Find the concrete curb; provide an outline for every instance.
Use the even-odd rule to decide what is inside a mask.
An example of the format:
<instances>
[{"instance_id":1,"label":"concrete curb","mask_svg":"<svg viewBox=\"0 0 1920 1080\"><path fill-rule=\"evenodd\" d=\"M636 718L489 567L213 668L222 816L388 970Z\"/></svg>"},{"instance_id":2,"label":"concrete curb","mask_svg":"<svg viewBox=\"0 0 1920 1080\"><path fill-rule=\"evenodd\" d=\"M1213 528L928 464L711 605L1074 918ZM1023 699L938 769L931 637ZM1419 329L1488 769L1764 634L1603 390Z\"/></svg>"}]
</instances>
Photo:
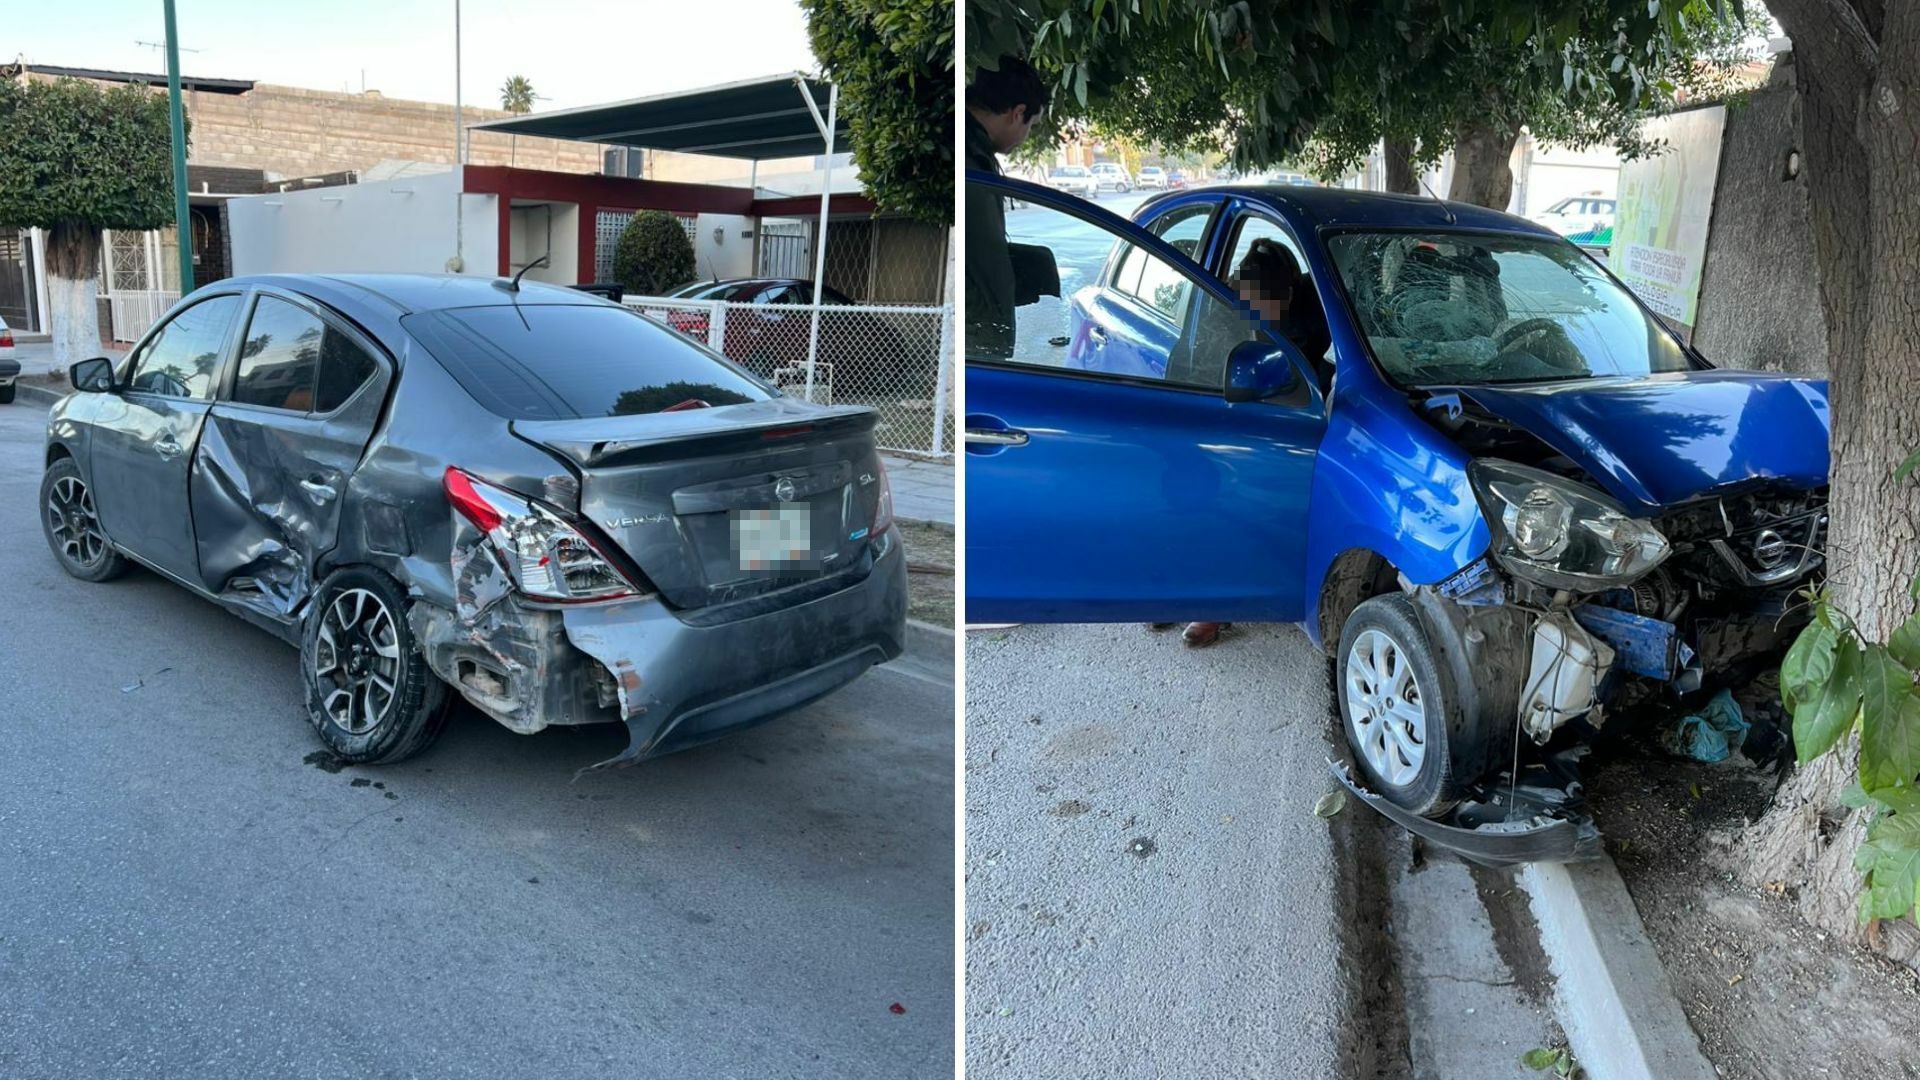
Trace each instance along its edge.
<instances>
[{"instance_id":1,"label":"concrete curb","mask_svg":"<svg viewBox=\"0 0 1920 1080\"><path fill-rule=\"evenodd\" d=\"M49 408L59 401L64 394L42 386L16 381L17 400Z\"/></svg>"},{"instance_id":2,"label":"concrete curb","mask_svg":"<svg viewBox=\"0 0 1920 1080\"><path fill-rule=\"evenodd\" d=\"M1556 1012L1579 1064L1595 1080L1714 1080L1716 1072L1705 1058L1624 883L1610 858L1584 862L1527 864L1521 875L1555 979Z\"/></svg>"},{"instance_id":3,"label":"concrete curb","mask_svg":"<svg viewBox=\"0 0 1920 1080\"><path fill-rule=\"evenodd\" d=\"M956 663L956 639L953 630L922 621L909 619L906 626L905 647L907 653L919 659L946 665L951 672Z\"/></svg>"}]
</instances>

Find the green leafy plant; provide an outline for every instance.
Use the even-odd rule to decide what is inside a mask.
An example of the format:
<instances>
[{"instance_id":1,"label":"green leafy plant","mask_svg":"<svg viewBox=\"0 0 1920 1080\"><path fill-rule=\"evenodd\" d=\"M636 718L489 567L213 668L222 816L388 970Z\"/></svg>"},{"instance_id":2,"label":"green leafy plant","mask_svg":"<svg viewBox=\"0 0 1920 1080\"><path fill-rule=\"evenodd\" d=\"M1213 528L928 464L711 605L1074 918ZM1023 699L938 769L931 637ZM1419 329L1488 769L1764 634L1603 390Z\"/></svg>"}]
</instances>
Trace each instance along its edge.
<instances>
[{"instance_id":1,"label":"green leafy plant","mask_svg":"<svg viewBox=\"0 0 1920 1080\"><path fill-rule=\"evenodd\" d=\"M628 292L640 295L660 295L692 280L696 276L694 248L678 218L664 211L650 210L637 213L623 231L615 248L613 264L614 277Z\"/></svg>"},{"instance_id":2,"label":"green leafy plant","mask_svg":"<svg viewBox=\"0 0 1920 1080\"><path fill-rule=\"evenodd\" d=\"M1845 805L1868 812L1867 834L1854 862L1864 876L1865 890L1858 903L1861 921L1916 916L1916 892L1920 885L1920 794L1915 787L1920 768L1920 610L1915 611L1882 642L1868 641L1854 620L1837 607L1825 586L1804 591L1813 618L1785 655L1781 670L1781 696L1793 719L1793 738L1801 765L1846 744L1849 736L1858 733L1857 779L1841 795ZM1920 464L1920 451L1900 465L1895 478L1904 483ZM1910 598L1920 598L1920 579L1909 590Z\"/></svg>"},{"instance_id":3,"label":"green leafy plant","mask_svg":"<svg viewBox=\"0 0 1920 1080\"><path fill-rule=\"evenodd\" d=\"M951 0L801 0L807 15L812 49L824 74L840 86L839 116L847 121L851 148L869 194L882 207L933 224L950 225L953 215L953 141L955 106L953 90L954 6Z\"/></svg>"},{"instance_id":4,"label":"green leafy plant","mask_svg":"<svg viewBox=\"0 0 1920 1080\"><path fill-rule=\"evenodd\" d=\"M1531 1049L1521 1057L1521 1062L1524 1067L1538 1071L1550 1071L1556 1076L1566 1080L1585 1075L1567 1048L1543 1048Z\"/></svg>"}]
</instances>

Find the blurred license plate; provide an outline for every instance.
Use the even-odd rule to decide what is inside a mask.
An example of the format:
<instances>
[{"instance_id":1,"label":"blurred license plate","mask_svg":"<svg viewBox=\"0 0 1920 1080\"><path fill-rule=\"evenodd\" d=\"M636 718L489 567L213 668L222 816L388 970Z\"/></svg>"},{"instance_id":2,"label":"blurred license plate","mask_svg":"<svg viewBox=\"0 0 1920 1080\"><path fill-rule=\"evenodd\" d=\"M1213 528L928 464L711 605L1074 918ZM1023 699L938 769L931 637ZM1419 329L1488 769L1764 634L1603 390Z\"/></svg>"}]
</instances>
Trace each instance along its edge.
<instances>
[{"instance_id":1,"label":"blurred license plate","mask_svg":"<svg viewBox=\"0 0 1920 1080\"><path fill-rule=\"evenodd\" d=\"M762 570L785 563L809 560L812 554L810 538L811 506L805 503L791 503L765 509L732 511L730 523L732 547L741 570Z\"/></svg>"}]
</instances>

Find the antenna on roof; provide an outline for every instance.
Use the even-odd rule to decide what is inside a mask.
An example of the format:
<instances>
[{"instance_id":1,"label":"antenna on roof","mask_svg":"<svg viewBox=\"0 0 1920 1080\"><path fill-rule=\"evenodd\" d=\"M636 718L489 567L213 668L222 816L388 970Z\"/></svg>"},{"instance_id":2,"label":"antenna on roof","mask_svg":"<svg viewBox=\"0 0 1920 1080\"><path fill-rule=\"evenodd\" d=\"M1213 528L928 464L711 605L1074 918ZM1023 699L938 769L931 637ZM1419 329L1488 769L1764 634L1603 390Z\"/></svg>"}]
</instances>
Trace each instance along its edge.
<instances>
[{"instance_id":1,"label":"antenna on roof","mask_svg":"<svg viewBox=\"0 0 1920 1080\"><path fill-rule=\"evenodd\" d=\"M497 279L493 282L494 286L507 291L517 293L520 289L520 280L532 269L548 265L550 256L544 255L528 264L515 274L510 282Z\"/></svg>"},{"instance_id":2,"label":"antenna on roof","mask_svg":"<svg viewBox=\"0 0 1920 1080\"><path fill-rule=\"evenodd\" d=\"M1444 200L1427 184L1424 176L1416 174L1416 178L1420 185L1440 206L1449 225L1457 224L1456 217Z\"/></svg>"}]
</instances>

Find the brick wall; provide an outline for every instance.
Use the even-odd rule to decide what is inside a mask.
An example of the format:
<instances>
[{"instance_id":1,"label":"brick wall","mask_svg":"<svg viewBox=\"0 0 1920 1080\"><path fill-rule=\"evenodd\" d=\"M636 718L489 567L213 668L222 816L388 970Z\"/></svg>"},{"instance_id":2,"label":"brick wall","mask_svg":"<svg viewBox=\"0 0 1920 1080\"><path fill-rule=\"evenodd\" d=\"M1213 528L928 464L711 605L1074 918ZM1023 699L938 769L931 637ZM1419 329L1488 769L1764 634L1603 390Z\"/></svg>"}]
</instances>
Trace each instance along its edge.
<instances>
[{"instance_id":1,"label":"brick wall","mask_svg":"<svg viewBox=\"0 0 1920 1080\"><path fill-rule=\"evenodd\" d=\"M362 171L386 159L454 163L453 106L386 98L375 92L357 94L258 84L250 92L238 95L188 91L184 101L192 124L190 161L197 164L248 166L287 176L301 176L349 169ZM600 169L600 148L591 145L486 132L469 132L469 162L476 164L508 164L589 174ZM463 114L469 123L506 116L503 111L468 107Z\"/></svg>"}]
</instances>

